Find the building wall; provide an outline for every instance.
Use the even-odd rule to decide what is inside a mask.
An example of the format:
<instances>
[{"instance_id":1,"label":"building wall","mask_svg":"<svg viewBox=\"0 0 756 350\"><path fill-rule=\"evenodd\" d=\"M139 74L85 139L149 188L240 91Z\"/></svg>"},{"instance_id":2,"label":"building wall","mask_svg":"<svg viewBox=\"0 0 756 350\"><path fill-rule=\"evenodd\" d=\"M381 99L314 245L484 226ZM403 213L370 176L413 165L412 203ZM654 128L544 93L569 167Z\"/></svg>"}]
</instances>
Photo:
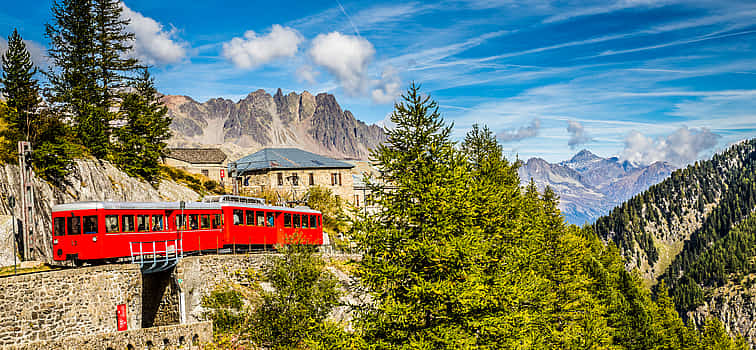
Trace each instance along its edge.
<instances>
[{"instance_id":1,"label":"building wall","mask_svg":"<svg viewBox=\"0 0 756 350\"><path fill-rule=\"evenodd\" d=\"M252 193L262 190L274 190L283 193L294 193L296 198L301 198L310 186L310 174L312 174L314 179L314 185L331 189L334 195L338 196L343 200L353 203L354 197L353 179L350 169L305 169L301 170L275 170L257 174L245 176L242 181L241 188ZM341 180L340 184L333 184L332 179L332 174L340 175ZM291 178L295 173L298 178L298 185L293 185ZM283 181L283 185L278 184L279 174L281 174Z\"/></svg>"},{"instance_id":2,"label":"building wall","mask_svg":"<svg viewBox=\"0 0 756 350\"><path fill-rule=\"evenodd\" d=\"M142 303L142 273L136 265L106 265L5 277L0 278L0 346L38 341L54 340L74 336L80 336L117 331L116 309L118 304L125 304L127 308L127 325L129 329L141 329Z\"/></svg>"},{"instance_id":3,"label":"building wall","mask_svg":"<svg viewBox=\"0 0 756 350\"><path fill-rule=\"evenodd\" d=\"M185 170L191 173L196 174L204 175L203 170L207 170L207 177L215 181L220 182L221 180L220 174L222 169L224 173L224 182L228 174L225 174L226 168L226 162L219 164L194 164L171 158L166 158L165 163L166 165Z\"/></svg>"}]
</instances>

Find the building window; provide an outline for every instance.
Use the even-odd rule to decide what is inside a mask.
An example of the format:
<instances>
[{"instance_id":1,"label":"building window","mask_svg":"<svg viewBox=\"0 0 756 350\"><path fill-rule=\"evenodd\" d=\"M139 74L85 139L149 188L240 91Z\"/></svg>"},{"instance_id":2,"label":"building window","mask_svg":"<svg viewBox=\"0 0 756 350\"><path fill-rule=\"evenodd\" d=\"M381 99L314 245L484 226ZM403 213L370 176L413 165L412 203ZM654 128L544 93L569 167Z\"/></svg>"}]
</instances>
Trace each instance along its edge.
<instances>
[{"instance_id":1,"label":"building window","mask_svg":"<svg viewBox=\"0 0 756 350\"><path fill-rule=\"evenodd\" d=\"M284 183L283 178L283 174L278 172L277 177L278 186L283 186Z\"/></svg>"},{"instance_id":2,"label":"building window","mask_svg":"<svg viewBox=\"0 0 756 350\"><path fill-rule=\"evenodd\" d=\"M331 176L332 183L330 184L333 186L339 185L340 186L342 182L341 181L341 174L339 173L332 173Z\"/></svg>"},{"instance_id":3,"label":"building window","mask_svg":"<svg viewBox=\"0 0 756 350\"><path fill-rule=\"evenodd\" d=\"M299 174L295 173L291 175L291 182L293 186L299 186L299 182L298 175Z\"/></svg>"},{"instance_id":4,"label":"building window","mask_svg":"<svg viewBox=\"0 0 756 350\"><path fill-rule=\"evenodd\" d=\"M209 177L209 170L205 169L204 169L202 170L201 171L202 175L206 177Z\"/></svg>"},{"instance_id":5,"label":"building window","mask_svg":"<svg viewBox=\"0 0 756 350\"><path fill-rule=\"evenodd\" d=\"M314 175L313 173L309 173L309 186L311 186L315 185Z\"/></svg>"}]
</instances>

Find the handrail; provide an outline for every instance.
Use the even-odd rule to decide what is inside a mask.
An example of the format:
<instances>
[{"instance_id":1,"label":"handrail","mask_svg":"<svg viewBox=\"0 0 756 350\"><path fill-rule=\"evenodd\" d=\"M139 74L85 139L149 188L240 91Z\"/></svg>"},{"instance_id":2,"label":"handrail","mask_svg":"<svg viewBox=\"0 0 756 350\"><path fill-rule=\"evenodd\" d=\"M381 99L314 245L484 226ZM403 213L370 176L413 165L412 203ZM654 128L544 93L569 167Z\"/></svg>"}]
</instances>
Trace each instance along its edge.
<instances>
[{"instance_id":1,"label":"handrail","mask_svg":"<svg viewBox=\"0 0 756 350\"><path fill-rule=\"evenodd\" d=\"M183 245L181 240L178 239L174 240L155 241L133 242L129 242L130 249L131 263L140 265L144 274L159 272L167 270L175 266L183 255Z\"/></svg>"}]
</instances>

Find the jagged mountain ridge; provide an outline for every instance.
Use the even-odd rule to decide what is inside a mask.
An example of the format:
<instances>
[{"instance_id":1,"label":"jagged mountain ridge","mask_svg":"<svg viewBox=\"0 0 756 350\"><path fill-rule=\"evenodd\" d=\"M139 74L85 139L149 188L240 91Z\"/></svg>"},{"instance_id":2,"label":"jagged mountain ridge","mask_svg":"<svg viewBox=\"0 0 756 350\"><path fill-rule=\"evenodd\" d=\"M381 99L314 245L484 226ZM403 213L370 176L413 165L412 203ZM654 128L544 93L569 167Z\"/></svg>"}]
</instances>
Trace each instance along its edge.
<instances>
[{"instance_id":1,"label":"jagged mountain ridge","mask_svg":"<svg viewBox=\"0 0 756 350\"><path fill-rule=\"evenodd\" d=\"M166 95L162 99L173 119L171 127L174 133L170 145L226 145L248 152L271 146L293 146L317 153L339 158L367 159L370 150L385 140L385 133L381 127L374 125L368 125L356 119L350 111L341 109L334 96L326 93L321 93L315 96L306 91L299 94L294 92L284 95L280 89L272 96L261 89L251 93L237 102L221 98L210 99L202 104L186 96Z\"/></svg>"},{"instance_id":2,"label":"jagged mountain ridge","mask_svg":"<svg viewBox=\"0 0 756 350\"><path fill-rule=\"evenodd\" d=\"M560 209L568 222L581 225L587 222L592 222L599 217L608 213L612 208L652 185L661 181L675 169L671 164L659 162L644 166L621 160L617 157L603 158L596 155L587 150L582 150L569 160L553 164L539 158L530 158L519 170L519 175L523 181L528 181L532 178L538 188L542 190L548 185L560 196Z\"/></svg>"}]
</instances>

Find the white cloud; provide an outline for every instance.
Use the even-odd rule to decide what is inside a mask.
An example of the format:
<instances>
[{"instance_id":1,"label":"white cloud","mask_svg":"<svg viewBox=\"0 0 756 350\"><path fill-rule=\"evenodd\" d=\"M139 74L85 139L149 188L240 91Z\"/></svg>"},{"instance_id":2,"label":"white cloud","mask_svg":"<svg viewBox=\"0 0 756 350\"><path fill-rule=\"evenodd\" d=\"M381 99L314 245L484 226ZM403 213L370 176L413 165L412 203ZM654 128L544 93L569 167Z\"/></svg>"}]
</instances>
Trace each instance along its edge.
<instances>
[{"instance_id":1,"label":"white cloud","mask_svg":"<svg viewBox=\"0 0 756 350\"><path fill-rule=\"evenodd\" d=\"M312 66L308 65L303 65L298 68L296 72L297 77L300 82L307 82L311 84L316 84L316 79L320 72L314 70Z\"/></svg>"},{"instance_id":2,"label":"white cloud","mask_svg":"<svg viewBox=\"0 0 756 350\"><path fill-rule=\"evenodd\" d=\"M125 4L121 3L123 9L122 18L130 20L127 29L135 34L135 39L133 44L132 55L137 58L143 63L150 64L164 64L180 62L186 55L186 44L176 40L176 29L164 30L163 25L154 20L128 8Z\"/></svg>"},{"instance_id":3,"label":"white cloud","mask_svg":"<svg viewBox=\"0 0 756 350\"><path fill-rule=\"evenodd\" d=\"M637 131L631 131L627 136L625 140L625 147L621 155L623 159L644 164L649 164L658 161L665 161L673 164L677 166L684 166L698 159L701 152L708 150L717 145L717 141L721 136L716 134L705 128L697 129L693 128L681 127L671 134L665 137L660 137L653 139L644 135Z\"/></svg>"},{"instance_id":4,"label":"white cloud","mask_svg":"<svg viewBox=\"0 0 756 350\"><path fill-rule=\"evenodd\" d=\"M258 36L255 32L250 30L245 33L243 38L235 37L229 42L223 43L223 55L234 63L237 67L247 69L256 67L278 58L289 57L294 56L298 50L299 45L303 42L304 38L296 30L276 24L272 26L270 34Z\"/></svg>"},{"instance_id":5,"label":"white cloud","mask_svg":"<svg viewBox=\"0 0 756 350\"><path fill-rule=\"evenodd\" d=\"M568 120L567 132L570 133L570 138L568 141L568 145L573 149L580 145L583 145L593 140L585 131L584 125L577 121L572 120Z\"/></svg>"},{"instance_id":6,"label":"white cloud","mask_svg":"<svg viewBox=\"0 0 756 350\"><path fill-rule=\"evenodd\" d=\"M389 66L384 69L384 70L379 81L377 83L372 92L372 98L375 103L388 103L394 101L396 97L400 95L400 88L401 82L397 71L393 67Z\"/></svg>"},{"instance_id":7,"label":"white cloud","mask_svg":"<svg viewBox=\"0 0 756 350\"><path fill-rule=\"evenodd\" d=\"M367 68L375 53L375 49L371 43L362 37L342 34L338 32L333 32L328 34L319 34L312 42L312 46L309 53L315 63L325 68L338 79L342 87L347 94L356 95L365 92L369 84L367 76Z\"/></svg>"},{"instance_id":8,"label":"white cloud","mask_svg":"<svg viewBox=\"0 0 756 350\"><path fill-rule=\"evenodd\" d=\"M539 130L541 126L540 119L536 118L528 125L520 128L516 130L505 130L497 134L497 138L502 142L519 141L528 138L537 136Z\"/></svg>"}]
</instances>

